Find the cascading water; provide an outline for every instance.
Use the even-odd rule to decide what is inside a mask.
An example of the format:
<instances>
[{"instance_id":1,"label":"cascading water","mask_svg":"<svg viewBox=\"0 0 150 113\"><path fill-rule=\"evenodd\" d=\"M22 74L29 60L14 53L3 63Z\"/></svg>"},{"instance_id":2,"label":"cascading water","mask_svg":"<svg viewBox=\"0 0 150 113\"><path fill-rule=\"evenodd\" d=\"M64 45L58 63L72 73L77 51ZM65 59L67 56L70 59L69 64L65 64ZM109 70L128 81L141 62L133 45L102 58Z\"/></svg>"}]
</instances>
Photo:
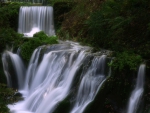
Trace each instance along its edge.
<instances>
[{"instance_id":1,"label":"cascading water","mask_svg":"<svg viewBox=\"0 0 150 113\"><path fill-rule=\"evenodd\" d=\"M105 59L106 61L106 56L104 55L100 56L102 57L95 57L93 60L91 65L87 71L84 75L84 77L83 77L81 82L80 85L78 92L76 101L74 106L71 112L72 113L82 113L86 106L92 101L93 101L93 100L97 93L100 87L105 80L106 78L105 73L104 69L105 71L105 66L106 64Z\"/></svg>"},{"instance_id":2,"label":"cascading water","mask_svg":"<svg viewBox=\"0 0 150 113\"><path fill-rule=\"evenodd\" d=\"M92 55L90 52L91 48L83 46L80 46L79 44L71 42L65 42L65 43L54 45L48 47L44 46L42 46L36 49L33 54L28 67L25 79L25 83L20 84L24 86L24 89L20 91L23 95L26 98L22 101L18 102L14 105L8 105L12 113L52 113L56 108L59 103L60 102L64 100L70 93L73 81L76 75L77 71L81 68L89 54ZM80 78L81 78L81 82L79 88L76 100L73 109L69 112L74 113L82 113L85 108L94 98L103 82L106 80L105 69L107 62L105 62L107 57L102 53L98 56L93 56L91 60L92 60L90 65L86 72L81 72L82 74ZM10 52L10 57L14 54ZM19 75L22 76L22 74Z\"/></svg>"},{"instance_id":3,"label":"cascading water","mask_svg":"<svg viewBox=\"0 0 150 113\"><path fill-rule=\"evenodd\" d=\"M127 113L136 113L138 108L139 103L143 93L144 89L144 85L145 71L145 65L143 64L141 64L139 68L138 75L137 74L137 79L135 88L132 93L130 97L130 100L129 101Z\"/></svg>"},{"instance_id":4,"label":"cascading water","mask_svg":"<svg viewBox=\"0 0 150 113\"><path fill-rule=\"evenodd\" d=\"M26 37L32 37L36 32L43 31L48 35L50 36L55 35L54 25L53 18L53 7L47 6L22 6L21 8L20 6L19 17L19 24L18 31L19 33L23 33Z\"/></svg>"},{"instance_id":5,"label":"cascading water","mask_svg":"<svg viewBox=\"0 0 150 113\"><path fill-rule=\"evenodd\" d=\"M16 78L18 83L17 87L18 85L18 89L21 89L19 90L23 89L24 82L25 76L25 68L23 63L19 56L16 54L11 53L13 52L6 51L2 56L3 65L5 74L7 78L7 82L9 87L12 87L12 83L11 78L13 77L9 76L12 74L8 71L9 69L8 70L9 67L8 66L10 62L7 60L7 58L9 55L12 62L13 66L15 70L16 75L17 77Z\"/></svg>"}]
</instances>

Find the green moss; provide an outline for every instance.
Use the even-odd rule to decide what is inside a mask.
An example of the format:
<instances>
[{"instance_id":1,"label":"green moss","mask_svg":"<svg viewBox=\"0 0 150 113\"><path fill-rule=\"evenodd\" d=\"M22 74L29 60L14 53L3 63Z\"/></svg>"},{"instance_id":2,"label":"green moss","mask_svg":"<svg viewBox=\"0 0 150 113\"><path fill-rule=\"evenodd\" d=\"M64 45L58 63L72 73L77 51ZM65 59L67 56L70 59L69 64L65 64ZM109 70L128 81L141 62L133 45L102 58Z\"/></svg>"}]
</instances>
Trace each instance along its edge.
<instances>
[{"instance_id":1,"label":"green moss","mask_svg":"<svg viewBox=\"0 0 150 113\"><path fill-rule=\"evenodd\" d=\"M133 54L135 53L125 52L120 52L122 53L118 52L120 53L116 53L114 60L108 65L112 66L113 69L121 71L124 70L128 69L133 70L137 70L139 65L142 63L142 57L139 55Z\"/></svg>"},{"instance_id":2,"label":"green moss","mask_svg":"<svg viewBox=\"0 0 150 113\"><path fill-rule=\"evenodd\" d=\"M33 38L28 39L27 41L20 46L21 50L21 54L22 58L26 61L29 61L32 54L34 50L38 47L42 45L51 44L57 44L58 43L57 38L58 37L54 36L49 37L42 31L39 32L35 34L34 34Z\"/></svg>"},{"instance_id":3,"label":"green moss","mask_svg":"<svg viewBox=\"0 0 150 113\"><path fill-rule=\"evenodd\" d=\"M48 36L42 31L36 33L32 36L35 37L39 37L39 39L46 39Z\"/></svg>"}]
</instances>

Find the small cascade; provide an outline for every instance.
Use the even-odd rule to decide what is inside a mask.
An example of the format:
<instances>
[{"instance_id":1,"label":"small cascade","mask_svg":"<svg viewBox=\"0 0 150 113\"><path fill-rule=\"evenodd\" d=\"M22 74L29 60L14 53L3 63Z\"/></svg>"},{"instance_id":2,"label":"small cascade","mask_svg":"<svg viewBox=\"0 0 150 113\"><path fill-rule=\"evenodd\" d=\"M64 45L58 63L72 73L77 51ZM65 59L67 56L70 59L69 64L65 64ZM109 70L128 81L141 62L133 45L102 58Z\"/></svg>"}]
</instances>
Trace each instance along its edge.
<instances>
[{"instance_id":1,"label":"small cascade","mask_svg":"<svg viewBox=\"0 0 150 113\"><path fill-rule=\"evenodd\" d=\"M14 74L16 73L16 79L18 80L16 80L18 84L17 87L18 85L18 89L21 89L19 90L23 89L24 82L25 76L25 69L24 65L22 61L18 55L13 53L9 51L6 51L2 56L3 65L5 74L7 78L7 82L9 87L12 87L12 83L11 79L13 75L14 77L15 76ZM7 70L13 70L8 68L10 67L7 65L10 65L11 61L13 66L13 67L15 71L15 72L12 76L12 73L11 73ZM7 59L11 58L10 59L10 60Z\"/></svg>"},{"instance_id":2,"label":"small cascade","mask_svg":"<svg viewBox=\"0 0 150 113\"><path fill-rule=\"evenodd\" d=\"M71 109L71 113L82 113L87 105L94 99L98 91L102 84L106 79L105 71L106 59L106 55L103 55L99 57L96 56L92 61L92 64L91 65L87 71L83 76L82 80L80 84L77 96L75 104L72 110Z\"/></svg>"},{"instance_id":3,"label":"small cascade","mask_svg":"<svg viewBox=\"0 0 150 113\"><path fill-rule=\"evenodd\" d=\"M82 113L88 104L93 100L96 95L102 84L107 78L106 73L107 70L105 69L108 61L106 62L107 56L102 53L96 54L91 54L91 47L81 46L77 43L71 42L62 42L64 43L48 46L42 46L37 48L33 53L25 76L21 73L18 74L25 79L21 82L22 78L16 78L20 81L19 85L24 88L18 91L22 94L25 99L19 102L15 103L15 105L7 105L10 109L11 113L52 113L56 109L58 104L62 101L71 93L71 89L75 78L77 75L78 70L83 70L78 75L80 79L80 83L75 103L73 109L69 112L74 113ZM87 56L92 56L89 66L84 71L82 68L84 64L87 60ZM11 52L6 51L3 55L5 58L5 54L9 54L10 57L19 56ZM23 64L17 59L19 66ZM7 59L4 58L3 62L5 63ZM13 58L11 58L13 64L16 62L13 62ZM18 71L22 70L18 67ZM8 72L7 67L5 70Z\"/></svg>"},{"instance_id":4,"label":"small cascade","mask_svg":"<svg viewBox=\"0 0 150 113\"><path fill-rule=\"evenodd\" d=\"M39 60L38 62L40 56L41 48L37 49L35 49L31 58L29 64L27 71L26 76L24 87L27 91L28 90L31 83L32 82L37 69L38 64Z\"/></svg>"},{"instance_id":5,"label":"small cascade","mask_svg":"<svg viewBox=\"0 0 150 113\"><path fill-rule=\"evenodd\" d=\"M43 31L49 36L55 35L54 25L53 18L53 7L47 6L22 6L21 8L20 6L19 17L19 24L18 31L19 33L23 33L26 37L32 37L36 32Z\"/></svg>"},{"instance_id":6,"label":"small cascade","mask_svg":"<svg viewBox=\"0 0 150 113\"><path fill-rule=\"evenodd\" d=\"M127 113L136 113L138 108L139 103L143 93L144 89L144 85L145 71L145 65L143 64L141 64L138 71L137 79L135 89L133 90L131 95L130 98L129 102L128 107Z\"/></svg>"}]
</instances>

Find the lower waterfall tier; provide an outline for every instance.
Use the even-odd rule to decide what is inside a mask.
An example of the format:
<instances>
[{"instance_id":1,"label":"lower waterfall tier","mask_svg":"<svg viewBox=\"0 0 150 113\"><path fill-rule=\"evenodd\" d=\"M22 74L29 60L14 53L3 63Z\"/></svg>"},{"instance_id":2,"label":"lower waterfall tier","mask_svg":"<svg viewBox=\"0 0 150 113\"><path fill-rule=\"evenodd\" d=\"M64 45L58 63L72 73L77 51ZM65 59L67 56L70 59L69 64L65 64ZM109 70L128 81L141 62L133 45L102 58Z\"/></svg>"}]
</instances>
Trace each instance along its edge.
<instances>
[{"instance_id":1,"label":"lower waterfall tier","mask_svg":"<svg viewBox=\"0 0 150 113\"><path fill-rule=\"evenodd\" d=\"M108 51L104 51L96 53L92 53L90 52L92 48L84 46L79 45L78 43L70 42L62 42L64 43L48 46L43 46L39 47L34 51L27 69L24 69L23 63L24 62L20 60L20 56L14 53L7 51L3 53L3 60L6 74L8 79L8 83L10 87L14 84L13 80L11 79L13 75L9 71L10 67L5 65L10 61L14 67L15 77L15 81L17 81L18 85L19 92L23 94L24 100L19 102L14 105L9 105L11 112L16 113L20 112L21 113L27 112L40 113L53 113L57 108L60 102L61 102L70 95L74 95L74 99L72 103L70 103L72 107L69 112L72 113L82 113L88 104L93 101L95 97L102 85L105 81L110 75L110 70L107 64L111 59L107 57ZM19 66L21 69L17 70Z\"/></svg>"}]
</instances>

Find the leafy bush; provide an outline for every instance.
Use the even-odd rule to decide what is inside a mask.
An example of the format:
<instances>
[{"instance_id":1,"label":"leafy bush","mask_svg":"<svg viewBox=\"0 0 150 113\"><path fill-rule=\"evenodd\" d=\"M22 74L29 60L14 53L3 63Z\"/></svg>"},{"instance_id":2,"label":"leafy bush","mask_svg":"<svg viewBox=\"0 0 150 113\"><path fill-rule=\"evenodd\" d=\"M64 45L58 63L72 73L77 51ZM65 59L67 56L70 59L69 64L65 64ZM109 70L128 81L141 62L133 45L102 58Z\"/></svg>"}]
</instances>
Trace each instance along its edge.
<instances>
[{"instance_id":1,"label":"leafy bush","mask_svg":"<svg viewBox=\"0 0 150 113\"><path fill-rule=\"evenodd\" d=\"M144 57L148 58L149 54L150 56L150 51L143 48L150 48L148 46L150 42L149 39L150 33L149 29L150 17L149 6L150 8L150 1L148 0L143 1L139 0L127 0L123 1L119 0L107 0L101 4L101 6L97 12L91 13L90 17L86 22L87 26L89 27L89 31L88 33L90 37L93 37L92 40L94 46L100 46L104 48L109 49L116 51L121 51L119 52L130 50L137 54L139 54Z\"/></svg>"},{"instance_id":2,"label":"leafy bush","mask_svg":"<svg viewBox=\"0 0 150 113\"><path fill-rule=\"evenodd\" d=\"M23 41L21 37L24 35L16 33L13 29L9 28L1 28L0 31L0 52L3 52L4 49L6 49L6 46L10 46L10 47L14 46L14 48L20 47L18 46L23 43Z\"/></svg>"},{"instance_id":3,"label":"leafy bush","mask_svg":"<svg viewBox=\"0 0 150 113\"><path fill-rule=\"evenodd\" d=\"M116 53L116 55L114 56L116 56L114 60L109 65L113 67L113 69L122 71L126 69L135 70L137 70L138 66L142 63L142 57L139 55L137 55L133 53L126 52L122 52L120 53Z\"/></svg>"},{"instance_id":4,"label":"leafy bush","mask_svg":"<svg viewBox=\"0 0 150 113\"><path fill-rule=\"evenodd\" d=\"M8 110L7 104L9 104L15 102L16 100L14 94L15 96L15 91L13 89L9 88L6 88L8 87L4 84L0 84L0 113L9 113L9 108Z\"/></svg>"},{"instance_id":5,"label":"leafy bush","mask_svg":"<svg viewBox=\"0 0 150 113\"><path fill-rule=\"evenodd\" d=\"M38 47L42 45L49 44L54 44L58 43L57 38L58 37L54 36L49 37L42 31L39 32L35 34L34 34L33 38L28 39L28 41L27 41L20 46L21 50L21 55L24 60L29 61L32 54L34 50Z\"/></svg>"},{"instance_id":6,"label":"leafy bush","mask_svg":"<svg viewBox=\"0 0 150 113\"><path fill-rule=\"evenodd\" d=\"M17 3L9 2L11 3L6 3L6 4L0 7L0 15L1 13L0 20L0 28L5 28L10 27L14 29L16 32L18 28L18 22L19 12L20 6L28 5L25 3L21 3L15 2Z\"/></svg>"},{"instance_id":7,"label":"leafy bush","mask_svg":"<svg viewBox=\"0 0 150 113\"><path fill-rule=\"evenodd\" d=\"M46 39L48 36L42 31L36 33L32 36L35 37L39 37L41 39Z\"/></svg>"}]
</instances>

